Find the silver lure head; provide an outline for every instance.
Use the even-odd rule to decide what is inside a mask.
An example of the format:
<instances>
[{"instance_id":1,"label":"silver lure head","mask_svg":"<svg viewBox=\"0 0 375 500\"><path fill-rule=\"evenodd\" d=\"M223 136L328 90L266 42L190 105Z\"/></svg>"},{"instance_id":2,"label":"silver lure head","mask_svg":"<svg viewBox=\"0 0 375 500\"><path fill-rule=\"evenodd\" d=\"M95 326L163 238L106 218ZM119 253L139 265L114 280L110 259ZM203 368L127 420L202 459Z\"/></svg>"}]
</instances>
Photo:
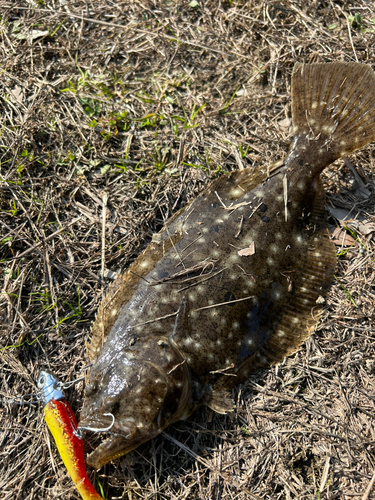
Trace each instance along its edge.
<instances>
[{"instance_id":1,"label":"silver lure head","mask_svg":"<svg viewBox=\"0 0 375 500\"><path fill-rule=\"evenodd\" d=\"M59 388L60 383L58 379L56 379L53 375L46 371L42 370L38 377L37 384L42 400L45 405L52 399L57 400L64 399L65 397L63 392Z\"/></svg>"}]
</instances>

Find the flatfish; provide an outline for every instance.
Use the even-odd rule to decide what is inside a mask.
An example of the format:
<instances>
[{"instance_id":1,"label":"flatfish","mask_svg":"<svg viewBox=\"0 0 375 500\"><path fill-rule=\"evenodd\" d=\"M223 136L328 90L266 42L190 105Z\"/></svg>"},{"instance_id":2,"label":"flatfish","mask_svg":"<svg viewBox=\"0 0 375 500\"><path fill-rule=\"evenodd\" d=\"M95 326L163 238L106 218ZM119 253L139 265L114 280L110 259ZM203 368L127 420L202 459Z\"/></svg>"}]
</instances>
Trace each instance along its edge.
<instances>
[{"instance_id":1,"label":"flatfish","mask_svg":"<svg viewBox=\"0 0 375 500\"><path fill-rule=\"evenodd\" d=\"M320 178L322 170L340 157L361 148L375 139L375 76L370 67L356 63L325 63L308 65L296 64L292 76L292 115L294 135L288 155L283 164L275 169L247 169L224 175L172 218L138 258L112 285L98 312L87 351L93 364L88 376L79 426L82 430L107 431L109 436L88 457L88 464L97 468L155 436L171 423L186 418L200 405L205 404L221 414L233 408L229 390L246 380L253 371L282 361L285 356L294 352L315 328L320 312L319 297L326 294L331 282L336 262L335 249L324 223L324 194Z\"/></svg>"}]
</instances>

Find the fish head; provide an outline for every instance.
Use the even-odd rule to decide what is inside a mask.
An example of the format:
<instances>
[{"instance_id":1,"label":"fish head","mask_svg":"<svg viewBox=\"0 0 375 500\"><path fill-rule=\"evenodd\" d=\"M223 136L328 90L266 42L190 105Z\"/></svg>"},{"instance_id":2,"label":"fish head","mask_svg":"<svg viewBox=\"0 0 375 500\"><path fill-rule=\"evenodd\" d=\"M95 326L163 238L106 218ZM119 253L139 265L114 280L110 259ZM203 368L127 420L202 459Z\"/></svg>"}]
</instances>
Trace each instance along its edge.
<instances>
[{"instance_id":1,"label":"fish head","mask_svg":"<svg viewBox=\"0 0 375 500\"><path fill-rule=\"evenodd\" d=\"M110 359L102 356L92 368L85 391L85 399L78 428L87 431L108 433L109 437L98 446L87 458L87 463L97 469L109 461L129 452L144 442L154 437L170 424L182 418L186 418L192 411L191 383L189 369L183 357L167 340L159 338L138 343L142 344L139 349L131 349L119 352Z\"/></svg>"}]
</instances>

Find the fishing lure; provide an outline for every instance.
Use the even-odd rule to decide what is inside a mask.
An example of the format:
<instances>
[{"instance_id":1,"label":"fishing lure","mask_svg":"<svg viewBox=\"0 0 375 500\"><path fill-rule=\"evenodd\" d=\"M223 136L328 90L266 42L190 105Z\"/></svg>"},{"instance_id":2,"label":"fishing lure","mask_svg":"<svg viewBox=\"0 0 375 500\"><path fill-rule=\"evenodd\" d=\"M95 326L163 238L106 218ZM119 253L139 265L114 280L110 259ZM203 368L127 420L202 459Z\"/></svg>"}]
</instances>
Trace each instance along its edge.
<instances>
[{"instance_id":1,"label":"fishing lure","mask_svg":"<svg viewBox=\"0 0 375 500\"><path fill-rule=\"evenodd\" d=\"M41 394L41 398L44 403L44 417L48 427L53 436L60 455L73 481L83 500L103 500L102 496L98 494L90 482L85 469L83 440L77 431L77 422L72 409L59 387L59 381L46 371L41 371L37 383L39 389Z\"/></svg>"}]
</instances>

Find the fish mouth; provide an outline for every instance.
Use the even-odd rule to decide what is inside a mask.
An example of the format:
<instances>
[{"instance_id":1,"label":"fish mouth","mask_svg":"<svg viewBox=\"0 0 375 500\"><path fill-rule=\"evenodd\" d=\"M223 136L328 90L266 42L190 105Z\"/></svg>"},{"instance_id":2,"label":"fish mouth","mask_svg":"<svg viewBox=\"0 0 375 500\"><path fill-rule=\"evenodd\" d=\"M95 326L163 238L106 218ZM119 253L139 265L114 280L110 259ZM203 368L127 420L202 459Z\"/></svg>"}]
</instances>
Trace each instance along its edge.
<instances>
[{"instance_id":1,"label":"fish mouth","mask_svg":"<svg viewBox=\"0 0 375 500\"><path fill-rule=\"evenodd\" d=\"M115 459L129 452L138 445L131 446L127 438L122 435L115 434L111 435L103 442L92 452L88 455L86 460L88 465L96 469L100 469L104 465L110 461Z\"/></svg>"},{"instance_id":2,"label":"fish mouth","mask_svg":"<svg viewBox=\"0 0 375 500\"><path fill-rule=\"evenodd\" d=\"M151 438L148 436L144 436L139 431L132 418L126 419L126 422L122 422L121 426L116 425L115 417L110 412L97 417L88 417L79 422L78 431L87 431L95 433L106 433L108 436L95 450L88 455L86 460L89 466L99 469L108 462L128 453L139 446L143 442Z\"/></svg>"}]
</instances>

